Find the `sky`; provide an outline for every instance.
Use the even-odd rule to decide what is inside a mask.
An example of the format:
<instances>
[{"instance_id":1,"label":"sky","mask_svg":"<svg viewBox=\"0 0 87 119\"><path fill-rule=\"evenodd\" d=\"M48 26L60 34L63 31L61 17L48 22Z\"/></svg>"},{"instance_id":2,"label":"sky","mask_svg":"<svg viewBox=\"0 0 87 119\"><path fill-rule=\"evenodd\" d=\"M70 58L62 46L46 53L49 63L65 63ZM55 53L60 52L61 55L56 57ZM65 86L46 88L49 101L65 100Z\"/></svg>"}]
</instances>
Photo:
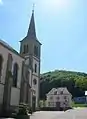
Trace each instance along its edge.
<instances>
[{"instance_id":1,"label":"sky","mask_svg":"<svg viewBox=\"0 0 87 119\"><path fill-rule=\"evenodd\" d=\"M68 70L82 72L87 72L87 0L42 0L44 1L38 0L0 0L0 39L1 39L5 41L15 49L19 52L20 46L20 45L19 41L23 39L26 35L28 30L30 20L32 12L32 8L33 2L35 5L35 20L37 36L38 40L42 43L41 58L41 73L56 70L56 69L63 70Z\"/></svg>"}]
</instances>

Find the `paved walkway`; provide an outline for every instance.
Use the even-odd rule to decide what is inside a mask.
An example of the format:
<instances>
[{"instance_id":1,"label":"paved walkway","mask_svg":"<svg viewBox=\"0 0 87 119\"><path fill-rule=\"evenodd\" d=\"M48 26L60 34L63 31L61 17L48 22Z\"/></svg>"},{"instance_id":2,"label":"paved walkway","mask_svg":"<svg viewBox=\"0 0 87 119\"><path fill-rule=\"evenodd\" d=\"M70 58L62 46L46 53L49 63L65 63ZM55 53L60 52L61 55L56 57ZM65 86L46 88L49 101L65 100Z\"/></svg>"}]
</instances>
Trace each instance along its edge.
<instances>
[{"instance_id":1,"label":"paved walkway","mask_svg":"<svg viewBox=\"0 0 87 119\"><path fill-rule=\"evenodd\" d=\"M29 118L32 119L87 119L87 108L74 108L76 109L65 111L67 112L57 111L45 111L43 112L44 111L36 112ZM1 118L4 119L6 118ZM12 118L7 118L10 119Z\"/></svg>"},{"instance_id":2,"label":"paved walkway","mask_svg":"<svg viewBox=\"0 0 87 119\"><path fill-rule=\"evenodd\" d=\"M44 111L34 113L31 117L30 119L87 119L87 108L76 108L78 109L69 110L65 112L57 111L52 112L54 111L51 112L49 111L42 112Z\"/></svg>"}]
</instances>

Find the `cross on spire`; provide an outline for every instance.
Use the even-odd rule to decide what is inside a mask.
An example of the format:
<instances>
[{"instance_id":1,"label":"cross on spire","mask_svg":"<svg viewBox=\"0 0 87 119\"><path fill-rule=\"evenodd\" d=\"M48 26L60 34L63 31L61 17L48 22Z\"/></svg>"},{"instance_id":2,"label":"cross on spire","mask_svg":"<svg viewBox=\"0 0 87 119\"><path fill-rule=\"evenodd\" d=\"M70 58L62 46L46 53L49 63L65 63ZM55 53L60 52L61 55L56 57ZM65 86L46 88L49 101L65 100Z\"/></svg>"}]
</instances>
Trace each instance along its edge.
<instances>
[{"instance_id":1,"label":"cross on spire","mask_svg":"<svg viewBox=\"0 0 87 119\"><path fill-rule=\"evenodd\" d=\"M34 13L35 4L33 2L33 6L32 13Z\"/></svg>"}]
</instances>

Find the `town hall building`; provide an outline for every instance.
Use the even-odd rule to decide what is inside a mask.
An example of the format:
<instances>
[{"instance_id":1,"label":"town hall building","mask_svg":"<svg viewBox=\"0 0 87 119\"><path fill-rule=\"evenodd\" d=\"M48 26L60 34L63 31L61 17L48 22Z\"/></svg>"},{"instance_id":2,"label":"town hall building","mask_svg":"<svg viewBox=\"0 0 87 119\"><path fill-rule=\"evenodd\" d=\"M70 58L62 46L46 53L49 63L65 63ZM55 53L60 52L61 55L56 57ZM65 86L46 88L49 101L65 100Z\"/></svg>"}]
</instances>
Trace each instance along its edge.
<instances>
[{"instance_id":1,"label":"town hall building","mask_svg":"<svg viewBox=\"0 0 87 119\"><path fill-rule=\"evenodd\" d=\"M4 110L8 110L16 108L20 103L24 103L29 105L29 106L34 108L38 108L39 104L39 95L40 77L40 58L41 44L37 38L35 27L34 15L34 11L33 9L28 31L26 37L20 41L20 53L19 53L5 42L1 40L0 41L0 111Z\"/></svg>"}]
</instances>

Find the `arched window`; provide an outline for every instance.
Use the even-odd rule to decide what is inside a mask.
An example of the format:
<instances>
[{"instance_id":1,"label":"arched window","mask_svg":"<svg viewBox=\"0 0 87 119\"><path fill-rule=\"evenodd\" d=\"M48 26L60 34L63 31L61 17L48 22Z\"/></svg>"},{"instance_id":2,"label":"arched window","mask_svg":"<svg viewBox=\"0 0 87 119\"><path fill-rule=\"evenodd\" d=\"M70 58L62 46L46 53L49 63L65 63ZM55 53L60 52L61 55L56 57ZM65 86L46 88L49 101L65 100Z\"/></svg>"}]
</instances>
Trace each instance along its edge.
<instances>
[{"instance_id":1,"label":"arched window","mask_svg":"<svg viewBox=\"0 0 87 119\"><path fill-rule=\"evenodd\" d=\"M24 53L26 53L26 45L24 45Z\"/></svg>"},{"instance_id":2,"label":"arched window","mask_svg":"<svg viewBox=\"0 0 87 119\"><path fill-rule=\"evenodd\" d=\"M13 59L11 54L8 54L8 70L11 71L12 69L12 63Z\"/></svg>"},{"instance_id":3,"label":"arched window","mask_svg":"<svg viewBox=\"0 0 87 119\"><path fill-rule=\"evenodd\" d=\"M35 73L37 73L37 64L35 64Z\"/></svg>"},{"instance_id":4,"label":"arched window","mask_svg":"<svg viewBox=\"0 0 87 119\"><path fill-rule=\"evenodd\" d=\"M24 53L28 53L28 48L29 50L28 46L29 45L24 45Z\"/></svg>"},{"instance_id":5,"label":"arched window","mask_svg":"<svg viewBox=\"0 0 87 119\"><path fill-rule=\"evenodd\" d=\"M2 67L3 59L2 55L0 55L0 76L1 78Z\"/></svg>"},{"instance_id":6,"label":"arched window","mask_svg":"<svg viewBox=\"0 0 87 119\"><path fill-rule=\"evenodd\" d=\"M13 69L13 86L16 87L17 87L17 83L18 75L18 65L19 64L15 63Z\"/></svg>"},{"instance_id":7,"label":"arched window","mask_svg":"<svg viewBox=\"0 0 87 119\"><path fill-rule=\"evenodd\" d=\"M37 56L38 56L38 47L36 46L34 46L34 55Z\"/></svg>"},{"instance_id":8,"label":"arched window","mask_svg":"<svg viewBox=\"0 0 87 119\"><path fill-rule=\"evenodd\" d=\"M28 54L28 49L29 49L27 44L26 48L27 46L27 52Z\"/></svg>"}]
</instances>

